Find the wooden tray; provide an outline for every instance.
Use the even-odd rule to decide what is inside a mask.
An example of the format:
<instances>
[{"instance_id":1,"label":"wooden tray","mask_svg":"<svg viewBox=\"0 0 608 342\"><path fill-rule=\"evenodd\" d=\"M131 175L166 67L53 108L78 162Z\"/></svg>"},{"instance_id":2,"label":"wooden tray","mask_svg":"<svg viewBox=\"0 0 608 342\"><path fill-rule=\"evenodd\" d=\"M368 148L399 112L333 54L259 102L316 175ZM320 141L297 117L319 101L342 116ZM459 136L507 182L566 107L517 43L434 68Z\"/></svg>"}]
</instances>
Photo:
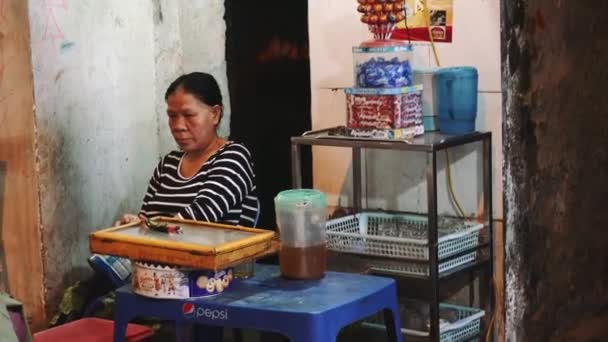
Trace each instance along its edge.
<instances>
[{"instance_id":1,"label":"wooden tray","mask_svg":"<svg viewBox=\"0 0 608 342\"><path fill-rule=\"evenodd\" d=\"M278 242L273 240L276 233L266 230L165 217L160 217L157 221L175 224L183 228L184 234L167 234L154 231L144 228L138 223L133 223L100 230L91 234L89 239L91 252L128 258L134 260L143 260L196 269L218 270L232 266L246 260L274 253L278 250Z\"/></svg>"}]
</instances>

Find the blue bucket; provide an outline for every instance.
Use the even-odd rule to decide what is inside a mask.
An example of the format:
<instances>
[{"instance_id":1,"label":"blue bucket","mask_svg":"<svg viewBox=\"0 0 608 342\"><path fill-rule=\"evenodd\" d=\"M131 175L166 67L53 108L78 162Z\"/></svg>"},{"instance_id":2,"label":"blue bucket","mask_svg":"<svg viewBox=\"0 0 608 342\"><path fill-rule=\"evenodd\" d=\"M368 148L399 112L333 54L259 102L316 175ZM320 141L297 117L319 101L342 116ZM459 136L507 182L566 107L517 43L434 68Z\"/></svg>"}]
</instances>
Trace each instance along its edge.
<instances>
[{"instance_id":1,"label":"blue bucket","mask_svg":"<svg viewBox=\"0 0 608 342\"><path fill-rule=\"evenodd\" d=\"M436 86L439 123L439 129L441 133L450 134L462 134L471 132L475 130L475 122L477 114L478 84L478 73L476 68L472 67L453 67L439 69L436 73Z\"/></svg>"}]
</instances>

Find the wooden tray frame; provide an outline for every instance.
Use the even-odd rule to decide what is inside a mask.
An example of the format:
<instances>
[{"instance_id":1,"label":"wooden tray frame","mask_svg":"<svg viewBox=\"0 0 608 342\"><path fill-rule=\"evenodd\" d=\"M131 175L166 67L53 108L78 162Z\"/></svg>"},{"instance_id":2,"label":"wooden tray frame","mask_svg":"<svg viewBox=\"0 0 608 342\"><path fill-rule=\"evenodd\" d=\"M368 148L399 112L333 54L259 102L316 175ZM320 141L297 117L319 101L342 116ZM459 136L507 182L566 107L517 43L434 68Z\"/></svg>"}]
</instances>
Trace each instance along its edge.
<instances>
[{"instance_id":1,"label":"wooden tray frame","mask_svg":"<svg viewBox=\"0 0 608 342\"><path fill-rule=\"evenodd\" d=\"M170 217L158 217L160 221L180 224L180 223L209 228L236 230L255 233L256 235L246 238L226 243L213 247L184 242L162 241L133 236L118 236L115 232L122 229L141 225L136 222L104 229L90 234L89 239L90 249L92 253L111 255L128 258L134 260L143 260L183 267L197 269L217 270L226 268L250 259L276 253L279 245L274 232L260 229L190 220L181 219Z\"/></svg>"}]
</instances>

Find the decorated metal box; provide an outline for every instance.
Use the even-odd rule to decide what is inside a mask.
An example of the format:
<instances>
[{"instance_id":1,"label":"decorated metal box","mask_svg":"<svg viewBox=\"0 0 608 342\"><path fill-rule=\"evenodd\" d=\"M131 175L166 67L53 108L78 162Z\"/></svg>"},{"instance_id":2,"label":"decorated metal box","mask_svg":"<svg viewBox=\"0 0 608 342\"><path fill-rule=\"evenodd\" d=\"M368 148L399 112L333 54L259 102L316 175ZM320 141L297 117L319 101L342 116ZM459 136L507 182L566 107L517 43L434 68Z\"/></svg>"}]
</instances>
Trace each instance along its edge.
<instances>
[{"instance_id":1,"label":"decorated metal box","mask_svg":"<svg viewBox=\"0 0 608 342\"><path fill-rule=\"evenodd\" d=\"M181 234L170 234L150 229L138 223L133 223L106 229L95 232L90 235L90 250L95 253L118 256L128 258L132 260L144 260L154 263L174 265L180 267L217 271L226 269L241 262L277 251L273 242L274 232L266 230L172 218L158 218L158 224L169 224L179 227Z\"/></svg>"},{"instance_id":2,"label":"decorated metal box","mask_svg":"<svg viewBox=\"0 0 608 342\"><path fill-rule=\"evenodd\" d=\"M171 266L149 262L141 261L133 262L132 283L133 292L147 297L172 299L202 297L220 294L228 290L233 281L233 273L232 268L218 271L196 270Z\"/></svg>"},{"instance_id":3,"label":"decorated metal box","mask_svg":"<svg viewBox=\"0 0 608 342\"><path fill-rule=\"evenodd\" d=\"M422 85L408 87L379 89L371 88L348 88L345 90L347 103L347 127L364 134L370 130L391 130L401 132L398 134L415 136L423 133L424 129L422 119L422 104L421 100L422 92Z\"/></svg>"}]
</instances>

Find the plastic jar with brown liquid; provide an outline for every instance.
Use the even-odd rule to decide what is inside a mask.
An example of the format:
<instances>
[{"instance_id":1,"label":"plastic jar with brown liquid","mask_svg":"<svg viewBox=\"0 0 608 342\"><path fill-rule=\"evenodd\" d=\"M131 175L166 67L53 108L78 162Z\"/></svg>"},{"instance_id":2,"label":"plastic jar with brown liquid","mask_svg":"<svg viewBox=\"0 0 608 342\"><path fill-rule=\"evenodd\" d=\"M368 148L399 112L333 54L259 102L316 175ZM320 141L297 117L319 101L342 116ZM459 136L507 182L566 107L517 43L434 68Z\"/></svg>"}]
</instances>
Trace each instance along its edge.
<instances>
[{"instance_id":1,"label":"plastic jar with brown liquid","mask_svg":"<svg viewBox=\"0 0 608 342\"><path fill-rule=\"evenodd\" d=\"M312 280L322 278L326 269L326 261L327 257L325 235L325 221L326 199L324 194L316 190L304 189L282 191L275 198L275 207L281 240L281 249L279 253L280 270L283 277L290 279Z\"/></svg>"}]
</instances>

